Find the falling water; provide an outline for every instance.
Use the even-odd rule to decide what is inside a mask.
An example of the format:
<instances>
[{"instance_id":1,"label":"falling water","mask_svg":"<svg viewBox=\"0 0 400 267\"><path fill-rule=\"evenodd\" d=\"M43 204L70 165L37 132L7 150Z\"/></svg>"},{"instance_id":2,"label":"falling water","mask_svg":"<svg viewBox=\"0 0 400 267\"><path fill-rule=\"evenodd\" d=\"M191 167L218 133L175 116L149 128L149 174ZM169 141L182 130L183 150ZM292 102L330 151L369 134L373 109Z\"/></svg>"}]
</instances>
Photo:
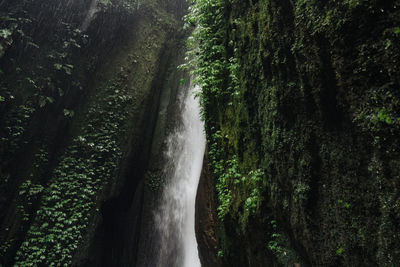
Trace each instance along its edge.
<instances>
[{"instance_id":1,"label":"falling water","mask_svg":"<svg viewBox=\"0 0 400 267\"><path fill-rule=\"evenodd\" d=\"M92 0L89 9L85 18L80 27L80 28L82 31L86 31L90 24L94 19L96 15L100 10L99 4L99 0Z\"/></svg>"},{"instance_id":2,"label":"falling water","mask_svg":"<svg viewBox=\"0 0 400 267\"><path fill-rule=\"evenodd\" d=\"M157 252L156 266L163 267L167 266L182 267L200 267L195 232L194 220L195 216L195 201L197 188L202 167L203 158L205 147L205 139L202 121L200 119L200 108L197 99L194 98L193 93L197 88L190 85L189 92L182 92L181 99L182 111L179 120L181 122L169 136L167 142L166 157L168 162L165 166L164 172L170 176L164 189L160 206L158 210L155 214L155 219L159 240L159 249Z\"/></svg>"}]
</instances>

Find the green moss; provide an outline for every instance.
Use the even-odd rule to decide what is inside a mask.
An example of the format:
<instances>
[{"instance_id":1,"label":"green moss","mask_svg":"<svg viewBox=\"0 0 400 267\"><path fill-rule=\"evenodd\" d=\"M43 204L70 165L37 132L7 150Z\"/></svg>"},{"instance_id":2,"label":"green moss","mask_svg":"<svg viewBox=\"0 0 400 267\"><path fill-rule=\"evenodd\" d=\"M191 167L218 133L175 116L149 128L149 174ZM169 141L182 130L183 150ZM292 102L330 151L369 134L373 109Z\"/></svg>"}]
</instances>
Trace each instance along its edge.
<instances>
[{"instance_id":1,"label":"green moss","mask_svg":"<svg viewBox=\"0 0 400 267\"><path fill-rule=\"evenodd\" d=\"M152 95L153 87L167 33L176 32L179 23L173 16L151 1L142 6L144 14L132 24L132 9L117 1L111 9L105 7L96 18L102 22L107 21L109 27L99 29L98 21L93 21L94 31L89 30L90 37L82 33L70 19L76 19L75 15L68 17L68 22L61 23L65 18L61 15L56 18L57 23L49 24L52 39L43 41L37 36L27 36L28 32L36 32L34 23L30 24L36 5L32 3L25 6L24 18L15 17L20 23L15 30L13 44L0 62L1 66L14 66L0 72L1 117L0 122L3 127L0 131L0 154L3 160L0 165L1 213L10 214L4 221L5 228L1 230L0 265L31 266L41 265L52 266L72 265L72 258L91 242L90 238L99 221L99 206L114 187L122 160L132 141L141 130L138 122L148 115L143 113ZM117 27L124 34L115 39L112 34ZM43 14L52 9L52 4L44 3ZM101 42L97 38L97 29L101 36ZM9 5L16 10L22 7ZM19 36L25 32L26 37ZM9 12L10 17L16 14ZM45 17L45 21L53 19ZM13 58L16 54L20 59Z\"/></svg>"},{"instance_id":2,"label":"green moss","mask_svg":"<svg viewBox=\"0 0 400 267\"><path fill-rule=\"evenodd\" d=\"M342 256L343 252L344 251L342 247L340 247L336 250L336 254L339 256Z\"/></svg>"},{"instance_id":3,"label":"green moss","mask_svg":"<svg viewBox=\"0 0 400 267\"><path fill-rule=\"evenodd\" d=\"M195 73L203 90L201 98L210 148L218 152L210 163L217 191L229 190L230 208L225 212L224 221L219 224L219 235L225 254L233 257L225 260L226 267L237 263L247 267L252 260L258 257L258 264L271 265L268 259L272 257L251 243L245 253L239 248L248 240L253 230L260 238L273 235L271 228L264 219L272 216L283 237L286 233L291 239L286 249L297 252L300 258L293 257L285 263L294 264L297 260L313 265L389 265L400 257L396 239L398 228L386 219L398 212L397 200L382 197L398 193L399 157L399 121L398 66L400 50L396 28L400 21L399 11L393 4L376 1L272 1L247 2L197 1L192 22L201 26L195 31L193 44L194 67L202 70ZM246 183L251 171L262 170L261 180L251 185ZM234 170L240 179L225 179L231 172L232 159L236 159ZM217 131L221 137L217 143L211 140ZM390 250L386 244L390 244L395 248ZM222 176L223 186L219 184Z\"/></svg>"},{"instance_id":4,"label":"green moss","mask_svg":"<svg viewBox=\"0 0 400 267\"><path fill-rule=\"evenodd\" d=\"M76 138L66 150L54 172L48 186L44 191L40 207L33 222L28 231L27 236L16 255L16 265L30 266L39 264L52 265L70 265L74 252L78 247L87 229L90 219L96 208L96 196L99 196L104 188L110 181L122 156L121 145L121 138L124 134L125 125L128 112L127 107L131 98L126 94L126 90L117 85L109 85L104 93L104 97L89 108L85 122L81 127L83 135Z\"/></svg>"}]
</instances>

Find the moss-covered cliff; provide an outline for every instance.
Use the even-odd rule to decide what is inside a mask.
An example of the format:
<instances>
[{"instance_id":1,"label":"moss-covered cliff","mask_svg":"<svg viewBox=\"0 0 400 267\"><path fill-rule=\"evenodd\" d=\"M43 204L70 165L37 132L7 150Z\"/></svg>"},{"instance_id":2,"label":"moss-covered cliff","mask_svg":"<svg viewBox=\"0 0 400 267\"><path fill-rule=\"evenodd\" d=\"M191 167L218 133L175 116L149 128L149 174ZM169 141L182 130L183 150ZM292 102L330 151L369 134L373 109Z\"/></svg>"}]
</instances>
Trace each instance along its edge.
<instances>
[{"instance_id":1,"label":"moss-covered cliff","mask_svg":"<svg viewBox=\"0 0 400 267\"><path fill-rule=\"evenodd\" d=\"M187 22L197 27L191 40L193 64L203 90L201 97L208 140L208 160L211 173L202 177L199 194L209 194L205 199L215 200L213 209L198 203L198 236L200 252L204 256L213 249L224 266L396 266L400 261L400 149L400 63L400 1L332 1L273 0L241 1L195 1ZM204 261L204 266L214 266L219 263ZM213 185L209 190L201 183Z\"/></svg>"},{"instance_id":2,"label":"moss-covered cliff","mask_svg":"<svg viewBox=\"0 0 400 267\"><path fill-rule=\"evenodd\" d=\"M168 79L168 69L176 69L176 53L184 36L181 21L186 5L184 1L7 1L0 1L0 226L0 266L133 266L136 258L140 213L131 207L141 206L141 186L147 166L163 83Z\"/></svg>"},{"instance_id":3,"label":"moss-covered cliff","mask_svg":"<svg viewBox=\"0 0 400 267\"><path fill-rule=\"evenodd\" d=\"M200 96L208 141L207 155L197 197L196 228L202 266L396 266L400 261L400 63L400 1L368 0L319 1L303 0L195 0L186 22L196 27L189 41L193 69L202 88ZM187 4L184 0L122 0L46 1L4 0L0 2L0 266L148 266L153 263L149 252L152 248L152 215L162 183L163 139L168 133L168 123L180 109L172 104L177 96L179 80L187 76L174 72L182 62L184 32L180 23Z\"/></svg>"}]
</instances>

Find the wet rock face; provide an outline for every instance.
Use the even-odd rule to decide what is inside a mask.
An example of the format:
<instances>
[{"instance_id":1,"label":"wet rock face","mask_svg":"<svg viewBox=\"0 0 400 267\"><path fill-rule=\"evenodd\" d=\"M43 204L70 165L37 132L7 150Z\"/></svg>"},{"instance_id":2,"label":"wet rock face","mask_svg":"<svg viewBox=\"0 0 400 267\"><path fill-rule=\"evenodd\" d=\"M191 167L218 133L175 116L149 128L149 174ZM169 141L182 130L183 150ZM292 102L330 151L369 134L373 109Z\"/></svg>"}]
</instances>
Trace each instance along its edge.
<instances>
[{"instance_id":1,"label":"wet rock face","mask_svg":"<svg viewBox=\"0 0 400 267\"><path fill-rule=\"evenodd\" d=\"M135 261L140 217L143 200L143 178L148 159L161 91L169 69L175 67L171 60L182 39L179 8L168 10L154 1L145 1L138 10L131 2L121 0L103 4L88 24L86 31L81 27L93 1L0 1L1 28L7 29L0 39L0 196L0 266L48 265L91 266L108 266L112 263L121 266L133 266Z\"/></svg>"},{"instance_id":2,"label":"wet rock face","mask_svg":"<svg viewBox=\"0 0 400 267\"><path fill-rule=\"evenodd\" d=\"M203 166L203 170L201 175L197 192L196 201L195 224L200 259L202 266L220 266L220 261L218 258L218 242L216 238L215 227L217 223L216 207L216 203L214 199L214 191L208 167L208 162L204 159Z\"/></svg>"},{"instance_id":3,"label":"wet rock face","mask_svg":"<svg viewBox=\"0 0 400 267\"><path fill-rule=\"evenodd\" d=\"M259 1L250 3L234 3L224 6L227 34L220 39L227 54L226 59L237 58L239 66L240 99L233 102L233 107L225 106L210 96L213 105L206 106L209 141L218 129L222 136L216 143L220 152L218 160L231 160L234 155L238 158L238 172L247 173L249 166L263 169L262 200L256 211L243 226L246 213L242 210L251 194L242 197L246 185L230 183L226 187L232 192L230 209L223 222L217 222L214 227L219 245L224 254L221 261L227 266L258 266L250 261L255 258L270 259L276 264L291 266L295 264L318 266L347 266L390 265L400 261L399 224L400 127L399 54L400 14L399 1L377 1L373 2L351 1ZM210 179L215 185L221 176L211 174ZM216 195L214 199L216 207L221 203ZM212 171L218 170L218 166L211 162ZM240 250L243 256L237 257ZM222 108L216 108L217 102Z\"/></svg>"}]
</instances>

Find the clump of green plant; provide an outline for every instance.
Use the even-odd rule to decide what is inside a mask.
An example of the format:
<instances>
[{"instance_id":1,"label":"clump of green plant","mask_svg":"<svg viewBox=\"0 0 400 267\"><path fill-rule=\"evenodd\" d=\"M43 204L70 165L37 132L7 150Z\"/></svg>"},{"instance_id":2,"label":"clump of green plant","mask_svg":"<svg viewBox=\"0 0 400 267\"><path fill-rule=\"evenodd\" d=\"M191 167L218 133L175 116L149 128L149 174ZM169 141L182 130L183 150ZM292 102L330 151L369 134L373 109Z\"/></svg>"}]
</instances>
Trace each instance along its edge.
<instances>
[{"instance_id":1,"label":"clump of green plant","mask_svg":"<svg viewBox=\"0 0 400 267\"><path fill-rule=\"evenodd\" d=\"M263 200L263 196L262 195L266 188L265 184L265 180L264 173L261 169L251 170L248 174L243 176L240 180L235 182L234 189L234 194L237 199L235 204L244 208L235 207L242 212L239 217L240 226L243 232L245 232L249 216L257 214Z\"/></svg>"},{"instance_id":2,"label":"clump of green plant","mask_svg":"<svg viewBox=\"0 0 400 267\"><path fill-rule=\"evenodd\" d=\"M21 205L17 206L20 213L23 217L22 221L27 221L31 218L29 218L30 214L29 208L42 192L44 188L42 185L33 183L28 178L19 188L19 193L18 193L20 200Z\"/></svg>"},{"instance_id":3,"label":"clump of green plant","mask_svg":"<svg viewBox=\"0 0 400 267\"><path fill-rule=\"evenodd\" d=\"M264 173L261 169L256 169L258 170L250 171L247 177L248 183L250 188L250 194L248 198L246 199L245 204L245 210L249 211L249 212L254 214L256 212L260 205L262 198L261 194L263 186L262 185Z\"/></svg>"},{"instance_id":4,"label":"clump of green plant","mask_svg":"<svg viewBox=\"0 0 400 267\"><path fill-rule=\"evenodd\" d=\"M232 193L229 188L229 184L233 182L236 179L240 179L241 175L238 169L238 165L236 156L232 160L225 161L226 170L223 171L218 178L216 187L218 195L219 205L217 209L219 220L223 220L226 215L229 211L231 207L231 203Z\"/></svg>"},{"instance_id":5,"label":"clump of green plant","mask_svg":"<svg viewBox=\"0 0 400 267\"><path fill-rule=\"evenodd\" d=\"M268 248L276 257L279 263L283 265L284 266L290 266L294 264L296 262L300 262L298 256L294 250L290 248L290 244L288 238L280 232L277 226L277 222L274 220L272 220L271 223L272 228L272 232L270 238L268 242Z\"/></svg>"},{"instance_id":6,"label":"clump of green plant","mask_svg":"<svg viewBox=\"0 0 400 267\"><path fill-rule=\"evenodd\" d=\"M189 50L188 55L189 60L188 66L195 77L195 82L199 84L201 88L201 92L199 93L203 116L205 118L205 112L208 106L213 105L222 106L226 104L232 105L232 100L236 98L239 94L239 73L240 65L238 59L234 55L230 55L225 46L227 25L225 16L226 6L224 2L217 0L207 1L202 0L198 1L193 1L190 8L190 12L185 18L187 27L195 26L192 35L188 41Z\"/></svg>"},{"instance_id":7,"label":"clump of green plant","mask_svg":"<svg viewBox=\"0 0 400 267\"><path fill-rule=\"evenodd\" d=\"M303 182L298 182L295 184L293 198L294 202L305 201L308 199L308 193L310 190L310 189L309 185Z\"/></svg>"},{"instance_id":8,"label":"clump of green plant","mask_svg":"<svg viewBox=\"0 0 400 267\"><path fill-rule=\"evenodd\" d=\"M377 115L377 119L381 122L383 122L389 125L393 123L393 121L391 117L388 113L388 111L384 108L383 108L379 110Z\"/></svg>"},{"instance_id":9,"label":"clump of green plant","mask_svg":"<svg viewBox=\"0 0 400 267\"><path fill-rule=\"evenodd\" d=\"M349 209L350 209L351 205L351 204L347 202L342 200L343 199L339 199L338 202L338 204L342 205L344 208Z\"/></svg>"},{"instance_id":10,"label":"clump of green plant","mask_svg":"<svg viewBox=\"0 0 400 267\"><path fill-rule=\"evenodd\" d=\"M115 171L122 156L123 141L121 137L126 129L127 106L131 99L127 93L115 83L107 87L97 95L98 99L88 109L84 120L81 126L81 134L72 140L54 171L48 187L43 190L42 200L34 221L29 229L25 240L15 255L16 265L23 266L45 265L50 266L71 266L72 257L86 232L92 216L96 210L97 200L96 196L109 182ZM30 192L35 188L36 191L41 188L31 187ZM27 191L23 186L21 192Z\"/></svg>"},{"instance_id":11,"label":"clump of green plant","mask_svg":"<svg viewBox=\"0 0 400 267\"><path fill-rule=\"evenodd\" d=\"M336 251L336 255L341 256L342 256L342 255L344 251L345 250L341 247L338 247Z\"/></svg>"},{"instance_id":12,"label":"clump of green plant","mask_svg":"<svg viewBox=\"0 0 400 267\"><path fill-rule=\"evenodd\" d=\"M0 153L6 151L10 154L14 153L21 147L23 140L23 136L29 123L31 118L36 110L28 103L25 105L20 105L12 108L9 113L5 115L4 122L4 133L0 140L1 147L0 149Z\"/></svg>"}]
</instances>

